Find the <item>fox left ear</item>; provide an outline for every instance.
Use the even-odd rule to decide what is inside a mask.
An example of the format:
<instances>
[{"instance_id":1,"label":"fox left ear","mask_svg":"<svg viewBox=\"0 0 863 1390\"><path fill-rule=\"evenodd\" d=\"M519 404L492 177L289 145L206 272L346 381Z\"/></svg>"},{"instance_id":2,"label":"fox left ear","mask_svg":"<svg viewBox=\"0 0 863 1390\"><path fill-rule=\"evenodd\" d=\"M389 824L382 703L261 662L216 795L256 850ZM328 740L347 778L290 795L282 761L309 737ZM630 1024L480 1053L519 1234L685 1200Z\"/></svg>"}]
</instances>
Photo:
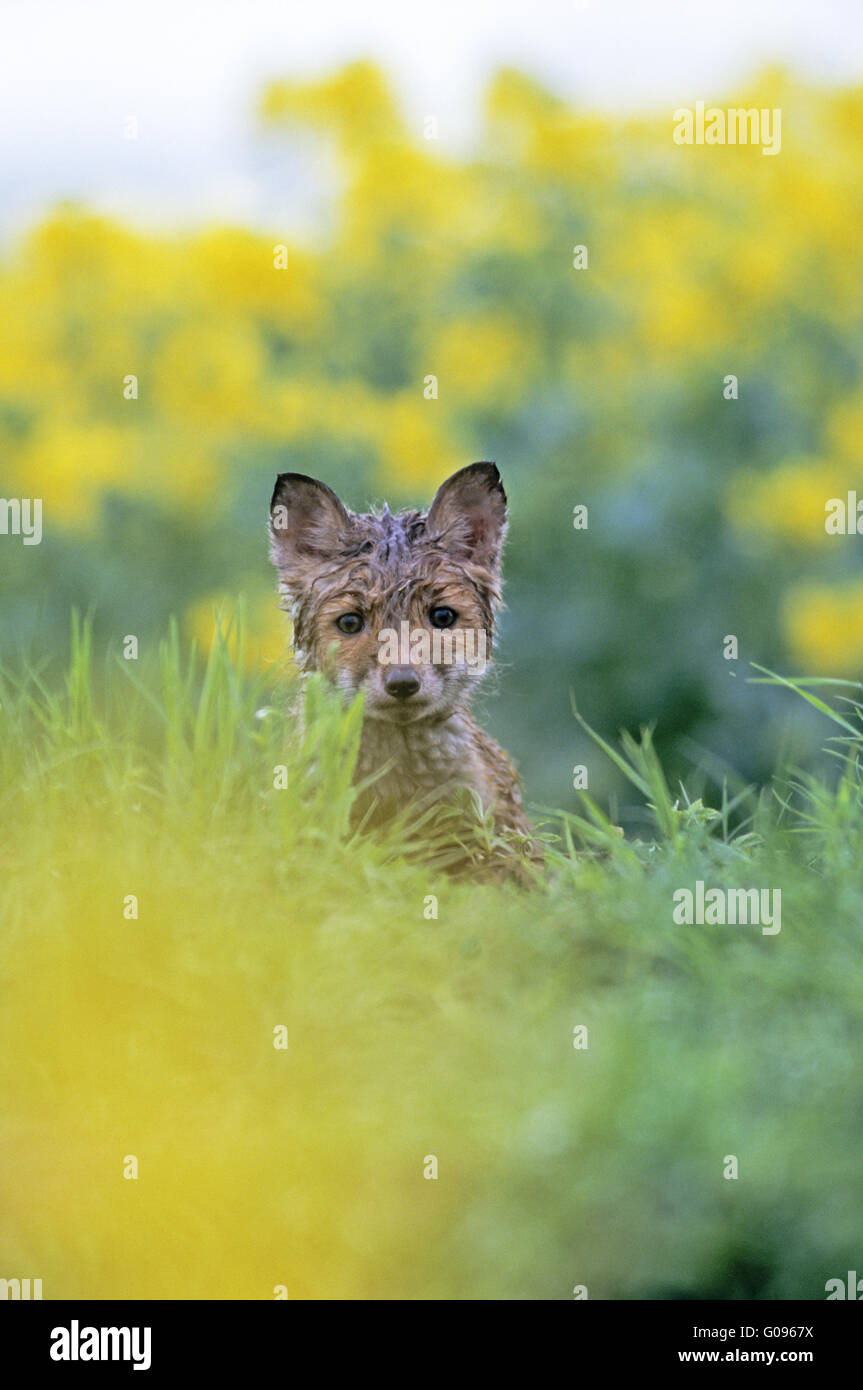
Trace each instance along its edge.
<instances>
[{"instance_id":1,"label":"fox left ear","mask_svg":"<svg viewBox=\"0 0 863 1390\"><path fill-rule=\"evenodd\" d=\"M270 508L270 524L271 558L282 575L304 577L318 569L351 532L351 520L342 502L326 484L302 474L282 473L277 478Z\"/></svg>"},{"instance_id":2,"label":"fox left ear","mask_svg":"<svg viewBox=\"0 0 863 1390\"><path fill-rule=\"evenodd\" d=\"M463 549L469 559L494 571L500 566L502 548L507 526L507 499L496 464L492 462L477 462L458 471L441 485L429 510L426 523L427 531Z\"/></svg>"}]
</instances>

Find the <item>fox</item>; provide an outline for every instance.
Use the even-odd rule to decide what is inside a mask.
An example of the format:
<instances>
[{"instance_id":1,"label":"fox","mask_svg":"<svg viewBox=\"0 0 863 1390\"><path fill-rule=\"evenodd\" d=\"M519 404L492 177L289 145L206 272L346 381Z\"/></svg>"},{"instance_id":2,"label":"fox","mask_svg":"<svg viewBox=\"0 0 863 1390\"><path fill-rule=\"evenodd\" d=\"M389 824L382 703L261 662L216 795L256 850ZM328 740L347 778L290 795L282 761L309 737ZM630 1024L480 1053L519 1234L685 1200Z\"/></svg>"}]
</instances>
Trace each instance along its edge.
<instances>
[{"instance_id":1,"label":"fox","mask_svg":"<svg viewBox=\"0 0 863 1390\"><path fill-rule=\"evenodd\" d=\"M348 699L364 693L363 725L354 781L365 785L354 813L379 824L417 800L442 801L466 788L470 804L491 817L496 832L530 862L543 857L524 812L519 778L509 755L478 725L471 711L471 700L488 664L502 598L502 551L508 524L507 499L496 463L482 460L461 469L441 483L427 512L384 508L360 514L349 511L328 484L299 473L280 473L270 503L270 555L277 572L280 604L292 617L294 656L301 673L320 672Z\"/></svg>"}]
</instances>

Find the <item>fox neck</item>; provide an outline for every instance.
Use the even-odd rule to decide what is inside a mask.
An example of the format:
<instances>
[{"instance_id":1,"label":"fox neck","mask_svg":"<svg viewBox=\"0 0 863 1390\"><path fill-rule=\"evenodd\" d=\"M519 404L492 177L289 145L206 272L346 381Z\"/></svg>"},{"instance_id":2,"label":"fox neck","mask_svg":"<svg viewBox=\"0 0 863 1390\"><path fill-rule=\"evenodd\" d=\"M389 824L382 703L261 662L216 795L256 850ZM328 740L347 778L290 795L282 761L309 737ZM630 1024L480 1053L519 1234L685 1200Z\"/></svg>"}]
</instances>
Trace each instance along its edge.
<instances>
[{"instance_id":1,"label":"fox neck","mask_svg":"<svg viewBox=\"0 0 863 1390\"><path fill-rule=\"evenodd\" d=\"M402 726L386 721L365 719L356 771L357 781L374 775L387 765L392 764L370 789L372 796L402 803L417 795L469 781L468 767L475 747L476 725L468 708L461 705L441 721L425 720Z\"/></svg>"}]
</instances>

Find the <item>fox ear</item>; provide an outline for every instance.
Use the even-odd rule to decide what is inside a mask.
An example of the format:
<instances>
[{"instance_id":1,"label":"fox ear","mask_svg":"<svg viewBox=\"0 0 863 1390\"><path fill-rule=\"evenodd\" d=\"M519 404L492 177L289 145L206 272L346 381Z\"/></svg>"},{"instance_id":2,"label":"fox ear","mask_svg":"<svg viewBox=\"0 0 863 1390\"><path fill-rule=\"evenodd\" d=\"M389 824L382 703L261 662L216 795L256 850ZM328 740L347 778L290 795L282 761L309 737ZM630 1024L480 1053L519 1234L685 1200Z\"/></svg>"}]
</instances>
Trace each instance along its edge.
<instances>
[{"instance_id":1,"label":"fox ear","mask_svg":"<svg viewBox=\"0 0 863 1390\"><path fill-rule=\"evenodd\" d=\"M503 541L507 525L506 495L496 465L492 462L477 462L458 471L441 485L429 510L426 524L428 532L463 550L467 558L492 570L499 568Z\"/></svg>"},{"instance_id":2,"label":"fox ear","mask_svg":"<svg viewBox=\"0 0 863 1390\"><path fill-rule=\"evenodd\" d=\"M270 553L274 564L283 574L309 567L338 548L350 531L350 517L337 495L325 484L302 474L282 473L277 478L270 506Z\"/></svg>"}]
</instances>

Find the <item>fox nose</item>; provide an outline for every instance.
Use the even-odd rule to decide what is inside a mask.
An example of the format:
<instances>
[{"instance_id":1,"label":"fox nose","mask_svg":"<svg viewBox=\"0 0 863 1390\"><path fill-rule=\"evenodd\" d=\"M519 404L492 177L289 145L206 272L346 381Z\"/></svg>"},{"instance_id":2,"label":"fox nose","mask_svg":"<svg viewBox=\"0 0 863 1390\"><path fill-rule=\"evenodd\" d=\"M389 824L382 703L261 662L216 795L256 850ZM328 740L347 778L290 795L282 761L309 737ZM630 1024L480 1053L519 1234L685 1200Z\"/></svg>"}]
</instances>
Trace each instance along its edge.
<instances>
[{"instance_id":1,"label":"fox nose","mask_svg":"<svg viewBox=\"0 0 863 1390\"><path fill-rule=\"evenodd\" d=\"M394 667L387 675L384 683L387 694L398 700L407 700L417 693L420 688L420 680L409 667Z\"/></svg>"}]
</instances>

